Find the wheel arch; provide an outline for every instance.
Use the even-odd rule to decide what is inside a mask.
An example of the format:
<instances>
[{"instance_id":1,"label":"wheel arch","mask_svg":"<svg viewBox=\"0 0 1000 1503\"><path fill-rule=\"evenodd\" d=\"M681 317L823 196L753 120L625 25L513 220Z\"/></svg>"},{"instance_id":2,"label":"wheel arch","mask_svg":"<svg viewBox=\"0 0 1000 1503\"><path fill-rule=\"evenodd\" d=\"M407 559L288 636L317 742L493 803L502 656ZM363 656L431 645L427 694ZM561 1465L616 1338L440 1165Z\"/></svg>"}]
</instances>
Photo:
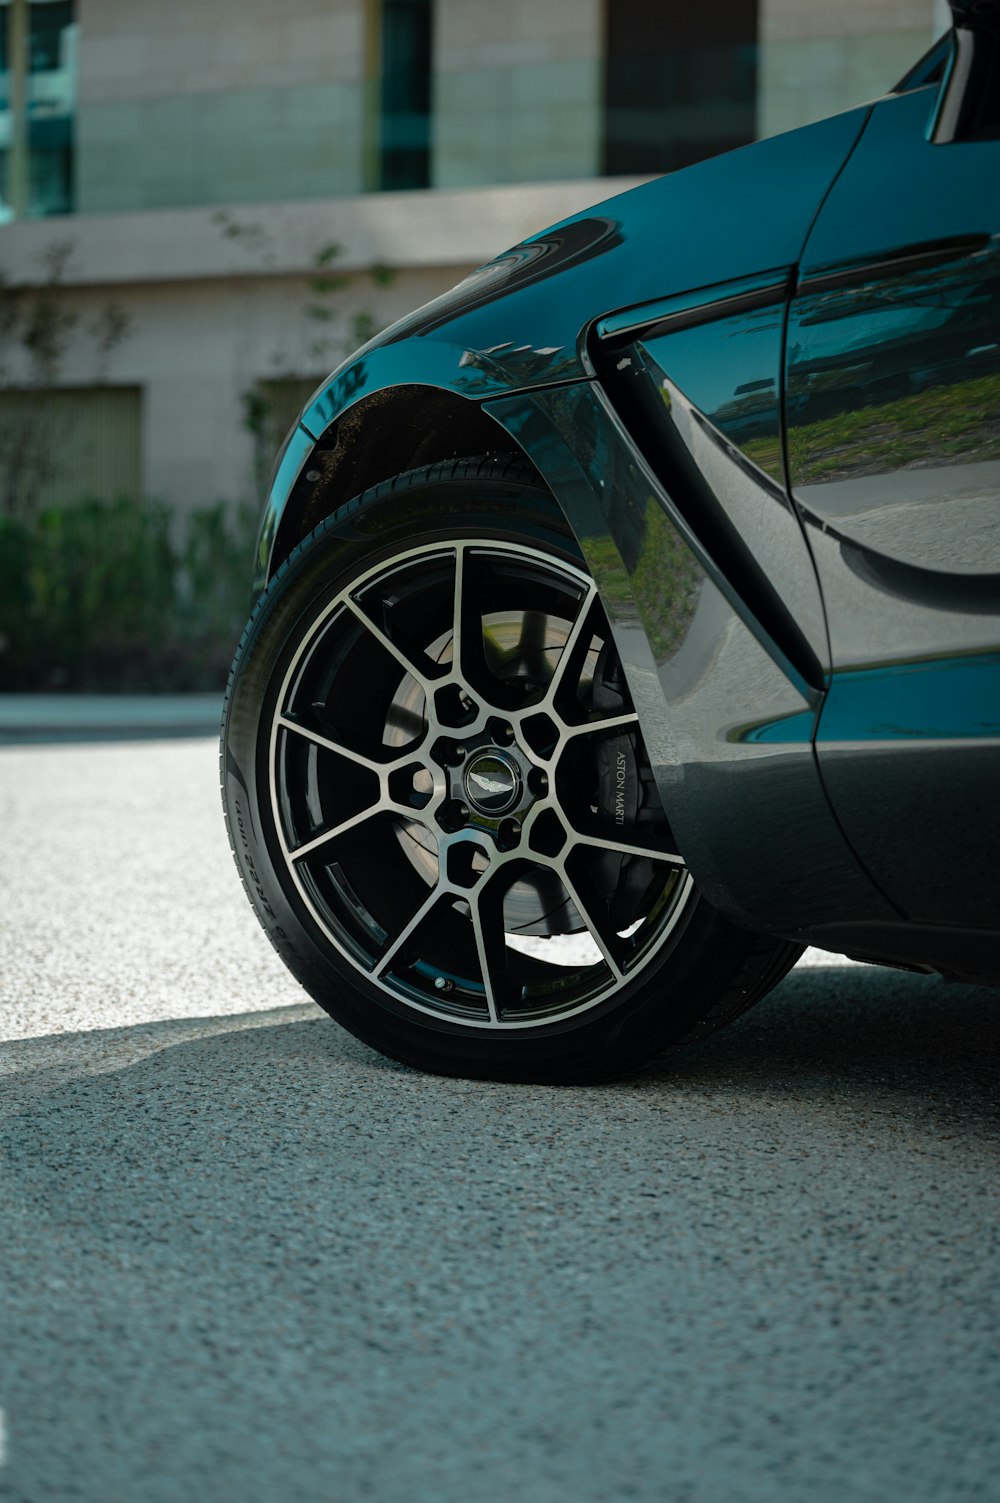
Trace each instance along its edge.
<instances>
[{"instance_id":1,"label":"wheel arch","mask_svg":"<svg viewBox=\"0 0 1000 1503\"><path fill-rule=\"evenodd\" d=\"M374 390L341 412L317 439L291 488L277 523L267 569L268 579L307 533L352 498L403 471L443 461L514 454L545 483L534 462L513 436L476 401L437 386L408 383Z\"/></svg>"}]
</instances>

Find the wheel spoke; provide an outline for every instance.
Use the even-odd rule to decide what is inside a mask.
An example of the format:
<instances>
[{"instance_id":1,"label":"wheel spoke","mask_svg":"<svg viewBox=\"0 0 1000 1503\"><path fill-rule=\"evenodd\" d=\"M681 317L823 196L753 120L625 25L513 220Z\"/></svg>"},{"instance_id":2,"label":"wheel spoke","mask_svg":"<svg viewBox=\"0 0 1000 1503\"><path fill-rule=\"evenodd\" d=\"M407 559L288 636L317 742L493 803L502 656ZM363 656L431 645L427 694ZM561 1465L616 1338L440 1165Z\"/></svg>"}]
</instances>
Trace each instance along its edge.
<instances>
[{"instance_id":1,"label":"wheel spoke","mask_svg":"<svg viewBox=\"0 0 1000 1503\"><path fill-rule=\"evenodd\" d=\"M452 645L452 672L461 677L464 648L465 624L463 614L464 608L465 550L462 546L456 547L453 604Z\"/></svg>"},{"instance_id":2,"label":"wheel spoke","mask_svg":"<svg viewBox=\"0 0 1000 1503\"><path fill-rule=\"evenodd\" d=\"M574 905L586 924L588 930L601 952L616 980L622 980L624 974L612 948L612 932L608 921L598 917L595 911L599 908L600 900L598 894L582 893L580 885L575 884L566 872L565 864L561 864L560 872L561 878Z\"/></svg>"},{"instance_id":3,"label":"wheel spoke","mask_svg":"<svg viewBox=\"0 0 1000 1503\"><path fill-rule=\"evenodd\" d=\"M567 724L562 725L562 735L565 740L585 735L626 728L639 728L639 718L637 712L631 711L590 719L577 725Z\"/></svg>"},{"instance_id":4,"label":"wheel spoke","mask_svg":"<svg viewBox=\"0 0 1000 1503\"><path fill-rule=\"evenodd\" d=\"M282 713L278 718L279 726L310 741L323 748L378 774L385 770L386 764L378 762L355 751L330 737L317 732Z\"/></svg>"},{"instance_id":5,"label":"wheel spoke","mask_svg":"<svg viewBox=\"0 0 1000 1503\"><path fill-rule=\"evenodd\" d=\"M388 761L381 761L368 757L329 737L316 732L283 714L278 717L278 724L281 728L299 735L326 750L335 754L383 777L411 764L414 760L412 748Z\"/></svg>"},{"instance_id":6,"label":"wheel spoke","mask_svg":"<svg viewBox=\"0 0 1000 1503\"><path fill-rule=\"evenodd\" d=\"M425 694L431 695L430 680L424 671L419 668L414 660L406 653L379 627L371 619L349 595L345 601L346 606L364 627L403 668L424 690Z\"/></svg>"},{"instance_id":7,"label":"wheel spoke","mask_svg":"<svg viewBox=\"0 0 1000 1503\"><path fill-rule=\"evenodd\" d=\"M372 971L372 976L379 977L383 973L442 898L442 891L436 885L419 906L406 924L377 962Z\"/></svg>"},{"instance_id":8,"label":"wheel spoke","mask_svg":"<svg viewBox=\"0 0 1000 1503\"><path fill-rule=\"evenodd\" d=\"M500 1023L498 995L502 995L507 977L507 954L503 928L502 903L497 903L490 890L496 885L488 883L470 898L470 911L490 1022Z\"/></svg>"},{"instance_id":9,"label":"wheel spoke","mask_svg":"<svg viewBox=\"0 0 1000 1503\"><path fill-rule=\"evenodd\" d=\"M590 625L595 603L597 599L596 589L592 581L587 588L560 654L545 694L544 703L554 705L556 698L562 691L571 668L578 661L582 664L580 653L581 646L586 644L585 633Z\"/></svg>"},{"instance_id":10,"label":"wheel spoke","mask_svg":"<svg viewBox=\"0 0 1000 1503\"><path fill-rule=\"evenodd\" d=\"M468 567L466 548L459 546L456 551L456 568L454 589L452 671L458 682L471 688L475 684L481 685L488 670L483 641L483 620L475 589L475 570Z\"/></svg>"},{"instance_id":11,"label":"wheel spoke","mask_svg":"<svg viewBox=\"0 0 1000 1503\"><path fill-rule=\"evenodd\" d=\"M572 827L572 836L575 843L619 854L641 856L679 866L685 865L683 859L679 854L644 845L625 842L612 837L596 834L587 834Z\"/></svg>"},{"instance_id":12,"label":"wheel spoke","mask_svg":"<svg viewBox=\"0 0 1000 1503\"><path fill-rule=\"evenodd\" d=\"M356 828L371 818L384 814L386 810L385 805L380 802L350 817L289 851L290 858L294 861L299 861L323 845Z\"/></svg>"}]
</instances>

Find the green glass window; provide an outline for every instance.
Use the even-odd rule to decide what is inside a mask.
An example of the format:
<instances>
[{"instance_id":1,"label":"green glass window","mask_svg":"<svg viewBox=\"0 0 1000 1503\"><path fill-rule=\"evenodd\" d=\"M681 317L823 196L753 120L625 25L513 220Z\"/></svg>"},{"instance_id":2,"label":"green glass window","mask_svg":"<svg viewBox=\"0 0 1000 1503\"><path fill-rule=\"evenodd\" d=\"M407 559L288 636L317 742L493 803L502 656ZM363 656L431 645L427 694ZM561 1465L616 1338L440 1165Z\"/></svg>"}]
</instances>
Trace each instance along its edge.
<instances>
[{"instance_id":1,"label":"green glass window","mask_svg":"<svg viewBox=\"0 0 1000 1503\"><path fill-rule=\"evenodd\" d=\"M603 170L610 174L657 173L673 170L754 140L756 131L758 0L718 0L714 5L665 8L659 0L630 0L630 4L609 4L606 9Z\"/></svg>"},{"instance_id":2,"label":"green glass window","mask_svg":"<svg viewBox=\"0 0 1000 1503\"><path fill-rule=\"evenodd\" d=\"M73 146L76 81L76 51L77 31L74 0L0 0L0 222L17 217L68 213L73 207Z\"/></svg>"},{"instance_id":3,"label":"green glass window","mask_svg":"<svg viewBox=\"0 0 1000 1503\"><path fill-rule=\"evenodd\" d=\"M427 187L430 180L431 108L431 39L432 9L430 0L384 0L381 18L380 157L380 187L388 190Z\"/></svg>"}]
</instances>

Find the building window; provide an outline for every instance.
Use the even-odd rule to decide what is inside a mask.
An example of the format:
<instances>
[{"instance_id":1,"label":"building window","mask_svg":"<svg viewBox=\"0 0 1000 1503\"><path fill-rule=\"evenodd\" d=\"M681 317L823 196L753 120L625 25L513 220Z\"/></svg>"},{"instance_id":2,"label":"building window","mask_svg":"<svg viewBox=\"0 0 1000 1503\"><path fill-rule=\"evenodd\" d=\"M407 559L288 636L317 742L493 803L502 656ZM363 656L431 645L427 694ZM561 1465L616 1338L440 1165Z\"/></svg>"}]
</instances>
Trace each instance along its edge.
<instances>
[{"instance_id":1,"label":"building window","mask_svg":"<svg viewBox=\"0 0 1000 1503\"><path fill-rule=\"evenodd\" d=\"M77 29L74 0L0 0L0 220L68 213L73 209L73 134L76 85Z\"/></svg>"},{"instance_id":2,"label":"building window","mask_svg":"<svg viewBox=\"0 0 1000 1503\"><path fill-rule=\"evenodd\" d=\"M87 501L140 500L141 494L142 391L137 386L0 390L0 514L25 517L50 508L65 508Z\"/></svg>"},{"instance_id":3,"label":"building window","mask_svg":"<svg viewBox=\"0 0 1000 1503\"><path fill-rule=\"evenodd\" d=\"M382 0L381 15L379 127L379 187L386 190L420 188L430 185L431 113L431 41L432 11L431 0Z\"/></svg>"},{"instance_id":4,"label":"building window","mask_svg":"<svg viewBox=\"0 0 1000 1503\"><path fill-rule=\"evenodd\" d=\"M661 0L631 0L628 5L608 2L605 9L604 170L607 174L653 174L673 170L755 140L756 126L758 0L719 0L713 5L664 7Z\"/></svg>"}]
</instances>

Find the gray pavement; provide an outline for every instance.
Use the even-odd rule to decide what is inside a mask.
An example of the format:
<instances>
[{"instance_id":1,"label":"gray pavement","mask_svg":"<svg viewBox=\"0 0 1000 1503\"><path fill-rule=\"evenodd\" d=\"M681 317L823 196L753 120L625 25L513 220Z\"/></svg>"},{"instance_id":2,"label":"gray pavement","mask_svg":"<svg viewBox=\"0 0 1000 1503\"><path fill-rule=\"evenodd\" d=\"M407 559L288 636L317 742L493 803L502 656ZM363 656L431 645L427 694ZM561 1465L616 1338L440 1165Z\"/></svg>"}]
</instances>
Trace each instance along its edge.
<instances>
[{"instance_id":1,"label":"gray pavement","mask_svg":"<svg viewBox=\"0 0 1000 1503\"><path fill-rule=\"evenodd\" d=\"M768 999L726 1033L635 1081L589 1090L485 1085L420 1076L382 1060L331 1024L286 975L245 904L223 835L211 741L4 749L0 754L0 996L3 1117L0 1406L4 1417L0 1496L22 1502L168 1503L207 1495L253 1503L457 1503L676 1500L680 1503L996 1499L1000 1469L997 1091L1000 995L811 957Z\"/></svg>"}]
</instances>

